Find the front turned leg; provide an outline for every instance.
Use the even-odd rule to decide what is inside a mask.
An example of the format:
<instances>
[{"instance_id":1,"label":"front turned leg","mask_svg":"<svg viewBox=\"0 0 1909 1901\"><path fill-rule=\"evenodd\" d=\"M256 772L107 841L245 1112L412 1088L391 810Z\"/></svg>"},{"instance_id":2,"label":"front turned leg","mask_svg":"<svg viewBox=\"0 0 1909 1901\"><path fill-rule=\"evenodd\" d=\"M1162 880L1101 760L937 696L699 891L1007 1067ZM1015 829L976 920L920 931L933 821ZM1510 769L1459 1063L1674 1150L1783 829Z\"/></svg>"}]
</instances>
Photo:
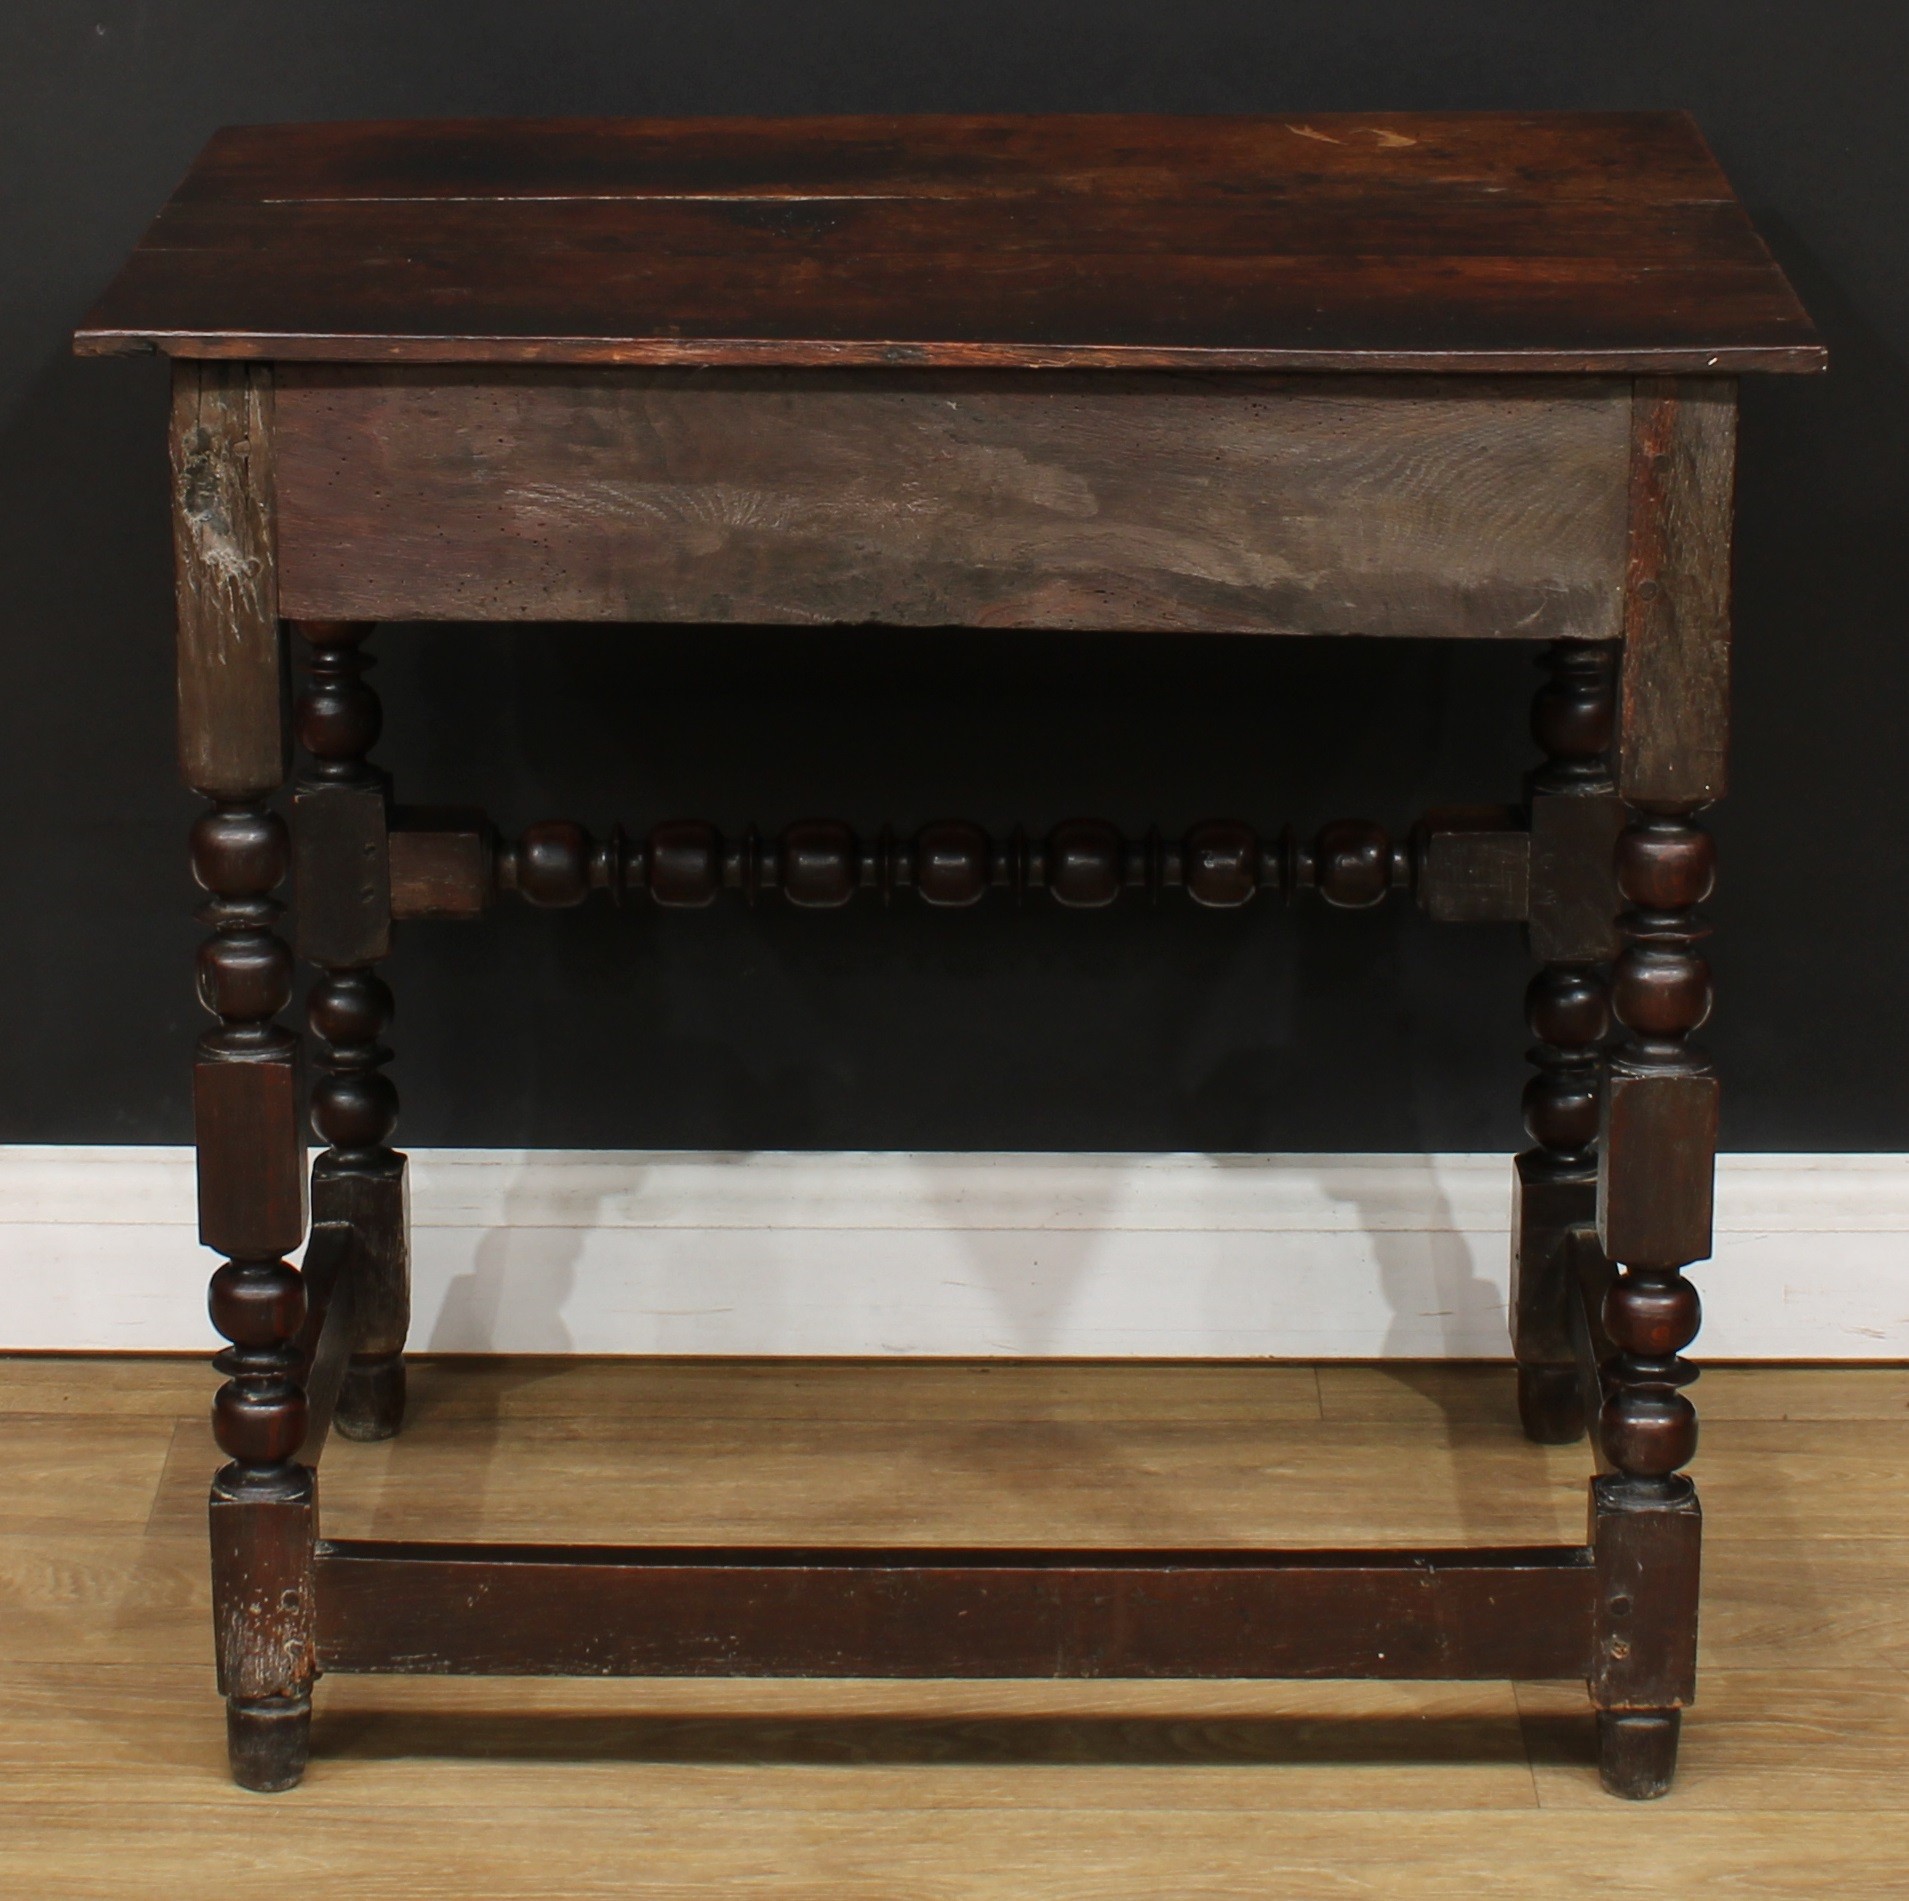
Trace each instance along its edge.
<instances>
[{"instance_id":1,"label":"front turned leg","mask_svg":"<svg viewBox=\"0 0 1909 1901\"><path fill-rule=\"evenodd\" d=\"M1592 1695L1599 1714L1600 1772L1609 1792L1634 1798L1663 1795L1674 1775L1681 1710L1693 1699L1702 1518L1694 1489L1682 1472L1697 1450L1697 1418L1685 1390L1697 1373L1679 1354L1699 1331L1699 1295L1680 1269L1709 1255L1719 1087L1709 1062L1685 1040L1710 1014L1709 966L1695 948L1705 930L1696 910L1714 886L1715 846L1686 809L1635 805L1617 851L1618 886L1629 907L1620 923L1626 946L1616 968L1612 1003L1628 1036L1613 1058L1604 1114L1599 1207L1601 1243L1621 1271L1607 1293L1601 1319L1614 1349L1599 1426L1609 1473L1593 1483L1592 1528L1600 1590Z\"/></svg>"},{"instance_id":2,"label":"front turned leg","mask_svg":"<svg viewBox=\"0 0 1909 1901\"><path fill-rule=\"evenodd\" d=\"M341 1436L358 1442L391 1438L401 1427L405 1401L404 1347L410 1318L407 1158L388 1147L398 1110L397 1093L382 1068L392 1054L383 1041L393 1017L392 993L374 969L391 949L388 785L367 757L382 728L379 700L362 677L372 663L361 648L371 629L359 623L297 622L310 651L309 676L296 708L296 734L309 759L299 776L295 801L299 943L303 956L323 969L308 998L308 1018L322 1072L311 1099L313 1129L328 1146L312 1170L313 1223L349 1229L354 1347L332 1417Z\"/></svg>"},{"instance_id":3,"label":"front turned leg","mask_svg":"<svg viewBox=\"0 0 1909 1901\"><path fill-rule=\"evenodd\" d=\"M263 1792L295 1786L305 1766L314 1673L312 1570L315 1476L296 1459L306 1434L307 1410L296 1338L306 1316L303 1279L283 1258L305 1238L304 1165L295 1037L273 1019L291 998L291 951L271 928L281 908L269 895L285 875L288 853L284 823L261 804L220 802L195 825L192 841L194 875L213 896L200 915L212 929L199 957L200 998L219 1020L199 1041L194 1089L201 1241L228 1257L213 1275L208 1308L215 1328L231 1343L214 1364L227 1377L214 1404L214 1435L229 1461L215 1476L209 1500L218 1681L227 1700L230 1771L241 1786Z\"/></svg>"}]
</instances>

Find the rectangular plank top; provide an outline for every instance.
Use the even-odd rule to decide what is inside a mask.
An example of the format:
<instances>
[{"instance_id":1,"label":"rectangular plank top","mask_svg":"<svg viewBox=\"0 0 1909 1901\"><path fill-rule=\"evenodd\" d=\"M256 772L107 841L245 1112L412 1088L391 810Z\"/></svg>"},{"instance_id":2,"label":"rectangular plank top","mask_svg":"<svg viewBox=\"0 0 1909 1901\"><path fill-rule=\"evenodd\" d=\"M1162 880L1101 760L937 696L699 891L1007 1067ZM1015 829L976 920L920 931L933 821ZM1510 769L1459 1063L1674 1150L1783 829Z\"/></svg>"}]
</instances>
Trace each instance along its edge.
<instances>
[{"instance_id":1,"label":"rectangular plank top","mask_svg":"<svg viewBox=\"0 0 1909 1901\"><path fill-rule=\"evenodd\" d=\"M1689 117L1677 112L1166 117L1108 116L394 122L233 127L216 134L74 339L82 355L161 350L177 356L375 362L1493 372L1693 373L1822 368L1818 336Z\"/></svg>"}]
</instances>

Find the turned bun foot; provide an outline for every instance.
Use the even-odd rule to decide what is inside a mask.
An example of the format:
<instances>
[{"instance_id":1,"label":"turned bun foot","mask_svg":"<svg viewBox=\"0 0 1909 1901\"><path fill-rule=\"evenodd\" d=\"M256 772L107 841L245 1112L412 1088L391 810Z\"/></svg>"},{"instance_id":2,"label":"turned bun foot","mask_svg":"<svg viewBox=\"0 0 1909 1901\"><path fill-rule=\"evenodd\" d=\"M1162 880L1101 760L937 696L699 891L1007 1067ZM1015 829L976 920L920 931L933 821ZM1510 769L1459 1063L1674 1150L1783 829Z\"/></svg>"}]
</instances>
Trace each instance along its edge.
<instances>
[{"instance_id":1,"label":"turned bun foot","mask_svg":"<svg viewBox=\"0 0 1909 1901\"><path fill-rule=\"evenodd\" d=\"M1659 1798L1670 1790L1676 1769L1681 1711L1674 1709L1647 1711L1598 1711L1600 1780L1606 1792L1632 1800Z\"/></svg>"},{"instance_id":2,"label":"turned bun foot","mask_svg":"<svg viewBox=\"0 0 1909 1901\"><path fill-rule=\"evenodd\" d=\"M1554 1365L1520 1366L1517 1371L1519 1415L1526 1437L1537 1444L1562 1445L1576 1443L1585 1436L1586 1424L1576 1369Z\"/></svg>"},{"instance_id":3,"label":"turned bun foot","mask_svg":"<svg viewBox=\"0 0 1909 1901\"><path fill-rule=\"evenodd\" d=\"M402 1353L351 1358L335 1403L333 1426L344 1437L355 1442L372 1442L394 1438L402 1426L406 1396L406 1373Z\"/></svg>"},{"instance_id":4,"label":"turned bun foot","mask_svg":"<svg viewBox=\"0 0 1909 1901\"><path fill-rule=\"evenodd\" d=\"M244 1700L230 1699L227 1705L227 1733L231 1773L236 1785L252 1791L266 1793L289 1791L300 1782L307 1763L311 1717L310 1696Z\"/></svg>"}]
</instances>

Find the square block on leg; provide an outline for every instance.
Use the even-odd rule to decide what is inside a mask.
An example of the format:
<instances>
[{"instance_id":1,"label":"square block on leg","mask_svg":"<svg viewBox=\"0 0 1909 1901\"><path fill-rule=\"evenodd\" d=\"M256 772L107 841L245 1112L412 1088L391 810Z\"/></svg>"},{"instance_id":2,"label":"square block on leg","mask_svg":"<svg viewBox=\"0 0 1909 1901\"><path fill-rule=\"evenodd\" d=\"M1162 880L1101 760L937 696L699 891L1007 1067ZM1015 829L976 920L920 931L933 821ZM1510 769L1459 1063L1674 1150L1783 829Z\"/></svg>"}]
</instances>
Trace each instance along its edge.
<instances>
[{"instance_id":1,"label":"square block on leg","mask_svg":"<svg viewBox=\"0 0 1909 1901\"><path fill-rule=\"evenodd\" d=\"M1614 1066L1607 1085L1600 1136L1598 1195L1599 1240L1608 1259L1627 1265L1672 1269L1710 1256L1719 1101L1719 1083L1713 1074L1649 1074Z\"/></svg>"},{"instance_id":2,"label":"square block on leg","mask_svg":"<svg viewBox=\"0 0 1909 1901\"><path fill-rule=\"evenodd\" d=\"M206 1054L194 1066L194 1109L200 1238L203 1244L235 1260L273 1260L294 1251L305 1239L307 1211L304 1095L296 1046L288 1036L282 1045L254 1055Z\"/></svg>"}]
</instances>

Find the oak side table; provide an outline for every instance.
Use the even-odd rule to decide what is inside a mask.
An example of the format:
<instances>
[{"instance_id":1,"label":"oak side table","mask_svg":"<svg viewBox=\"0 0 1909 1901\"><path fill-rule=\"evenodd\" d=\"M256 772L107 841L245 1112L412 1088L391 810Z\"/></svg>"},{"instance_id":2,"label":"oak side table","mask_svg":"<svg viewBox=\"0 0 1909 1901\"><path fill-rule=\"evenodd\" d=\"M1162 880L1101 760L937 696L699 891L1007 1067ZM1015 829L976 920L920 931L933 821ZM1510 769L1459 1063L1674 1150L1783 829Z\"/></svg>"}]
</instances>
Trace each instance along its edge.
<instances>
[{"instance_id":1,"label":"oak side table","mask_svg":"<svg viewBox=\"0 0 1909 1901\"><path fill-rule=\"evenodd\" d=\"M195 1098L201 1225L222 1352L211 1534L218 1661L237 1781L289 1789L305 1766L314 1680L324 1672L1586 1679L1606 1787L1632 1797L1665 1790L1694 1676L1700 1522L1687 1362L1699 1300L1680 1270L1708 1255L1718 1081L1689 1038L1710 1010L1701 918L1714 852L1696 814L1724 791L1737 376L1821 368L1818 339L1688 117L1640 114L335 123L217 134L76 337L79 352L169 355L183 775L208 802L190 843L206 902ZM393 999L377 972L399 920L476 918L495 900L709 905L727 892L832 907L871 891L959 909L1001 888L1095 908L1136 890L1222 907L1310 891L1340 907L1410 892L1433 919L1521 922L1535 958L1511 1316L1523 1424L1534 1439L1596 1442L1586 1541L1549 1549L610 1548L326 1540L315 1468L328 1431L374 1439L399 1429L408 1302L405 1169L384 1045ZM501 840L480 812L405 809L369 756L380 730L363 644L374 624L427 620L816 623L1402 636L1543 643L1532 730L1544 756L1514 807L1434 812L1405 839L1348 819L1303 838L1214 819L1173 840L1079 818L1001 839L954 819L898 839L809 818L771 839L670 819L634 836L548 820ZM316 1070L309 1120L326 1146L306 1173L299 1037L279 1023L295 974L274 892L290 872ZM288 626L306 667L290 718Z\"/></svg>"}]
</instances>

